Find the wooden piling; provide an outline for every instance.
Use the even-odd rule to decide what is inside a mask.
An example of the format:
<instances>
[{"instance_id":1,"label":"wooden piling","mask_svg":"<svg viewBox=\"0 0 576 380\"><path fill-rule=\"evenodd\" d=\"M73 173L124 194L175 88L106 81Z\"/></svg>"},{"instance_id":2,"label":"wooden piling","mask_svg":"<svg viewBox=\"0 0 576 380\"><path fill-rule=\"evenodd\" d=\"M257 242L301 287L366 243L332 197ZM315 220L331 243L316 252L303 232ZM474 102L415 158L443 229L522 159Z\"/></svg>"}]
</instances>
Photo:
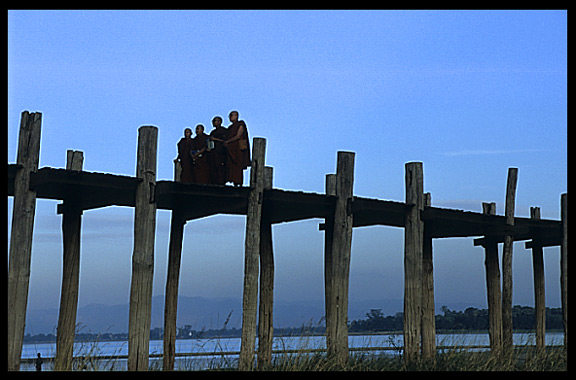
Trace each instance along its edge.
<instances>
[{"instance_id":1,"label":"wooden piling","mask_svg":"<svg viewBox=\"0 0 576 380\"><path fill-rule=\"evenodd\" d=\"M512 268L513 246L513 236L508 235L504 237L504 244L502 258L502 327L503 349L507 352L511 352L513 345L512 293ZM508 173L505 209L506 224L513 226L514 222L515 201L518 171L518 168L509 168Z\"/></svg>"},{"instance_id":2,"label":"wooden piling","mask_svg":"<svg viewBox=\"0 0 576 380\"><path fill-rule=\"evenodd\" d=\"M337 161L336 188L336 199L331 240L331 269L329 274L331 286L329 297L329 307L326 326L327 344L328 357L343 366L348 360L348 302L350 259L352 239L353 219L352 210L355 154L351 152L338 152Z\"/></svg>"},{"instance_id":3,"label":"wooden piling","mask_svg":"<svg viewBox=\"0 0 576 380\"><path fill-rule=\"evenodd\" d=\"M489 319L489 334L491 353L495 356L500 355L502 348L502 303L500 283L500 274L498 252L498 243L493 239L488 236L482 240L482 244L485 250L485 265L486 277L487 299ZM496 215L496 203L483 203L483 213L489 215Z\"/></svg>"},{"instance_id":4,"label":"wooden piling","mask_svg":"<svg viewBox=\"0 0 576 380\"><path fill-rule=\"evenodd\" d=\"M274 285L274 260L273 251L272 228L270 211L264 203L262 212L260 250L260 294L258 324L258 344L257 367L260 371L270 368L272 359L273 333L273 307ZM264 189L271 189L273 178L273 167L265 167L264 180Z\"/></svg>"},{"instance_id":5,"label":"wooden piling","mask_svg":"<svg viewBox=\"0 0 576 380\"><path fill-rule=\"evenodd\" d=\"M251 189L248 200L246 223L243 304L241 346L239 358L239 370L247 371L254 369L254 360L257 319L258 283L262 212L266 140L262 138L253 138L253 145L250 184Z\"/></svg>"},{"instance_id":6,"label":"wooden piling","mask_svg":"<svg viewBox=\"0 0 576 380\"><path fill-rule=\"evenodd\" d=\"M406 183L406 205L410 207L405 216L405 244L404 263L405 281L404 304L404 358L406 362L414 362L420 358L422 302L422 271L424 236L424 224L421 219L421 212L424 207L423 178L422 162L410 162L405 165L406 173L405 177Z\"/></svg>"},{"instance_id":7,"label":"wooden piling","mask_svg":"<svg viewBox=\"0 0 576 380\"><path fill-rule=\"evenodd\" d=\"M150 326L151 322L152 290L154 263L154 250L156 219L156 204L154 200L154 189L156 181L157 142L158 128L153 126L143 126L139 128L136 176L143 181L137 186L135 194L134 229L134 247L132 259L132 276L130 298L129 325L128 358L128 370L148 370Z\"/></svg>"},{"instance_id":8,"label":"wooden piling","mask_svg":"<svg viewBox=\"0 0 576 380\"><path fill-rule=\"evenodd\" d=\"M545 311L545 278L544 271L543 248L537 241L533 241L532 250L533 271L534 287L535 309L535 313L536 321L535 325L536 335L536 346L538 350L543 350L545 347L545 322L546 318ZM541 218L540 207L531 207L530 210L531 218L538 220Z\"/></svg>"},{"instance_id":9,"label":"wooden piling","mask_svg":"<svg viewBox=\"0 0 576 380\"><path fill-rule=\"evenodd\" d=\"M163 370L173 370L175 358L175 346L177 331L177 308L179 289L179 283L182 247L184 228L186 222L178 210L172 210L169 246L169 252L165 296L164 321L163 355Z\"/></svg>"},{"instance_id":10,"label":"wooden piling","mask_svg":"<svg viewBox=\"0 0 576 380\"><path fill-rule=\"evenodd\" d=\"M8 289L8 319L7 323L8 341L8 370L19 370L25 325L30 274L32 242L36 201L36 192L30 190L30 182L31 172L38 171L42 114L24 111L21 115L17 156L17 164L21 166L15 175L14 182L13 211L11 229L9 256Z\"/></svg>"},{"instance_id":11,"label":"wooden piling","mask_svg":"<svg viewBox=\"0 0 576 380\"><path fill-rule=\"evenodd\" d=\"M424 227L423 263L422 264L422 332L422 358L428 360L434 360L436 353L435 318L434 287L433 264L433 241L425 222ZM431 207L431 193L424 193L424 207Z\"/></svg>"},{"instance_id":12,"label":"wooden piling","mask_svg":"<svg viewBox=\"0 0 576 380\"><path fill-rule=\"evenodd\" d=\"M566 192L561 195L561 218L562 228L561 249L560 266L561 300L563 315L564 329L564 346L567 353L568 347L568 258L567 260L568 250L568 196Z\"/></svg>"},{"instance_id":13,"label":"wooden piling","mask_svg":"<svg viewBox=\"0 0 576 380\"><path fill-rule=\"evenodd\" d=\"M324 230L325 234L324 255L324 269L325 291L325 321L326 327L325 331L327 347L333 347L332 318L332 308L331 304L332 296L332 246L332 240L334 225L334 214L333 210L325 217ZM327 196L336 196L336 174L326 174L325 191Z\"/></svg>"},{"instance_id":14,"label":"wooden piling","mask_svg":"<svg viewBox=\"0 0 576 380\"><path fill-rule=\"evenodd\" d=\"M63 265L60 306L57 333L56 352L54 370L72 370L72 364L79 290L80 252L82 210L73 199L65 199L61 205L62 215L63 253ZM66 168L68 170L81 171L83 164L83 152L68 150Z\"/></svg>"},{"instance_id":15,"label":"wooden piling","mask_svg":"<svg viewBox=\"0 0 576 380\"><path fill-rule=\"evenodd\" d=\"M182 247L184 228L186 221L179 210L172 210L169 246L169 252L165 296L164 321L163 356L163 370L173 370L175 359L175 344L177 332L177 308L179 289L179 283ZM179 162L174 162L174 182L180 182L181 166Z\"/></svg>"}]
</instances>

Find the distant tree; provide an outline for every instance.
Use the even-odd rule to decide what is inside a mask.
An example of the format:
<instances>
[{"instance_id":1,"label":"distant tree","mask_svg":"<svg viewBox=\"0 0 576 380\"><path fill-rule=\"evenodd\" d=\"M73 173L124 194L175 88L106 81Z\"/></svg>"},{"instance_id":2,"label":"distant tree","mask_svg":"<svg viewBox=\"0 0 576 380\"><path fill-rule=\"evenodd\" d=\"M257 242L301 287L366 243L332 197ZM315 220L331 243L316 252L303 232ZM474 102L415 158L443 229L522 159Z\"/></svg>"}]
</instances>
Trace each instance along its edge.
<instances>
[{"instance_id":1,"label":"distant tree","mask_svg":"<svg viewBox=\"0 0 576 380\"><path fill-rule=\"evenodd\" d=\"M489 317L488 310L470 307L462 311L454 311L443 305L440 309L443 315L439 314L435 316L436 326L436 330L460 330L475 331L488 330L489 326ZM349 331L356 332L400 331L403 327L403 313L398 313L394 316L384 316L381 309L372 309L366 315L366 319L355 320L351 322ZM532 330L535 326L535 312L533 307L521 306L515 305L512 310L513 318L513 329ZM547 329L555 329L559 330L563 329L562 312L560 308L551 309L547 307L546 312L546 325Z\"/></svg>"}]
</instances>

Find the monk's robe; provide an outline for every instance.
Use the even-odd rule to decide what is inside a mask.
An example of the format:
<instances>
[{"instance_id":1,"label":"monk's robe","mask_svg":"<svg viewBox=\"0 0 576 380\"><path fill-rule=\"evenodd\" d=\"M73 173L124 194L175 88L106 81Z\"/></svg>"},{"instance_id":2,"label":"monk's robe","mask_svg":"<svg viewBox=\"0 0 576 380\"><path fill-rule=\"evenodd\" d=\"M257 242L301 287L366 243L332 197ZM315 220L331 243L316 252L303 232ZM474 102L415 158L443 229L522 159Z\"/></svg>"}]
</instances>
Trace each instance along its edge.
<instances>
[{"instance_id":1,"label":"monk's robe","mask_svg":"<svg viewBox=\"0 0 576 380\"><path fill-rule=\"evenodd\" d=\"M181 182L186 183L190 183L194 182L193 169L193 161L190 153L192 149L193 139L184 137L177 143L178 151L178 157L182 169L180 179Z\"/></svg>"},{"instance_id":2,"label":"monk's robe","mask_svg":"<svg viewBox=\"0 0 576 380\"><path fill-rule=\"evenodd\" d=\"M193 170L194 176L194 182L200 184L210 184L210 170L207 156L205 150L203 153L197 154L193 156L194 160ZM207 147L207 141L209 140L209 136L203 133L194 137L192 148L194 153L198 152Z\"/></svg>"},{"instance_id":3,"label":"monk's robe","mask_svg":"<svg viewBox=\"0 0 576 380\"><path fill-rule=\"evenodd\" d=\"M227 152L228 152L226 165L227 167L227 181L232 182L236 185L243 185L243 171L251 164L250 155L250 147L246 125L244 121L240 120L228 127L228 139L234 138L238 133L240 126L244 126L242 135L240 139L236 141L227 144Z\"/></svg>"},{"instance_id":4,"label":"monk's robe","mask_svg":"<svg viewBox=\"0 0 576 380\"><path fill-rule=\"evenodd\" d=\"M208 159L210 167L211 183L219 185L225 185L227 177L226 165L227 155L227 149L222 142L213 140L214 148L208 154ZM214 137L225 141L227 138L227 128L223 127L219 127L211 131L210 138Z\"/></svg>"}]
</instances>

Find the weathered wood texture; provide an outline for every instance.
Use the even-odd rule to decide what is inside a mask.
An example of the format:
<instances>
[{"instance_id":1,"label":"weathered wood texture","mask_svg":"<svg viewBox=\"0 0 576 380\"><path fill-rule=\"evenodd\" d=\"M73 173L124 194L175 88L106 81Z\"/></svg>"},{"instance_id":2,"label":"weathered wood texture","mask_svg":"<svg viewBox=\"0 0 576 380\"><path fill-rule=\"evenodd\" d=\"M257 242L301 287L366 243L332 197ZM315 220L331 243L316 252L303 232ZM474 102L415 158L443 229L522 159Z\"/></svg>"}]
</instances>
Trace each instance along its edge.
<instances>
[{"instance_id":1,"label":"weathered wood texture","mask_svg":"<svg viewBox=\"0 0 576 380\"><path fill-rule=\"evenodd\" d=\"M257 315L259 263L261 232L262 208L264 185L264 173L266 140L262 138L253 138L253 145L250 184L251 189L248 198L248 204L246 222L243 303L241 346L239 360L239 370L253 370L257 322Z\"/></svg>"},{"instance_id":2,"label":"weathered wood texture","mask_svg":"<svg viewBox=\"0 0 576 380\"><path fill-rule=\"evenodd\" d=\"M21 116L17 156L17 164L21 168L15 173L13 191L14 196L9 255L8 290L8 319L7 323L8 339L8 370L19 370L25 325L30 274L32 242L36 201L36 192L30 190L31 173L38 171L42 114L24 111Z\"/></svg>"},{"instance_id":3,"label":"weathered wood texture","mask_svg":"<svg viewBox=\"0 0 576 380\"><path fill-rule=\"evenodd\" d=\"M81 217L83 210L114 205L134 207L134 243L129 323L128 370L148 370L148 358L156 213L157 208L173 210L169 264L166 289L164 369L173 369L179 270L184 224L187 220L221 213L247 216L246 223L242 336L239 369L252 371L254 364L257 318L260 320L258 366L263 369L270 363L271 355L274 266L271 224L314 218L325 218L325 268L326 332L328 355L342 363L348 359L347 329L348 293L352 228L357 226L386 225L405 228L405 258L404 331L405 359L409 361L432 357L435 351L433 315L434 303L432 238L484 236L473 243L486 249L486 273L490 319L491 348L498 353L504 344L504 309L511 309L512 286L511 279L512 245L514 241L534 239L527 247L533 248L561 245L561 288L566 347L568 342L567 325L567 194L561 194L561 221L513 217L518 169L509 168L505 216L496 216L494 204L483 204L484 214L431 207L423 192L422 162L406 163L406 202L387 201L353 196L354 152L338 152L337 174L326 176L326 194L272 189L271 176L265 175L265 139L254 138L250 187L209 186L156 180L157 127L139 128L136 177L82 171L82 153L69 151L67 169L38 168L41 114L24 111L21 120L17 163L8 165L8 195L14 196L8 279L8 369L17 370L20 364L29 282L33 225L36 198L61 199L57 212L63 214L64 258L62 299L59 325L58 368L69 369L68 350L73 332L77 299ZM497 245L504 241L502 269L503 289L501 294ZM260 272L260 312L257 307L259 268ZM535 255L535 269L541 265Z\"/></svg>"},{"instance_id":4,"label":"weathered wood texture","mask_svg":"<svg viewBox=\"0 0 576 380\"><path fill-rule=\"evenodd\" d=\"M67 151L66 170L81 171L83 167L84 158L83 151L67 150Z\"/></svg>"},{"instance_id":5,"label":"weathered wood texture","mask_svg":"<svg viewBox=\"0 0 576 380\"><path fill-rule=\"evenodd\" d=\"M149 344L151 317L152 288L154 267L154 250L156 219L156 204L154 200L154 188L156 181L156 169L158 128L153 126L139 127L136 175L143 180L136 189L134 219L134 247L132 259L132 277L130 295L128 358L128 370L148 370L149 360Z\"/></svg>"},{"instance_id":6,"label":"weathered wood texture","mask_svg":"<svg viewBox=\"0 0 576 380\"><path fill-rule=\"evenodd\" d=\"M561 248L560 267L561 275L560 279L561 285L561 301L563 313L564 331L564 345L567 351L568 349L568 257L568 202L568 197L567 193L561 194L561 213L562 231Z\"/></svg>"},{"instance_id":7,"label":"weathered wood texture","mask_svg":"<svg viewBox=\"0 0 576 380\"><path fill-rule=\"evenodd\" d=\"M325 216L324 230L325 234L324 249L324 269L325 291L325 317L326 331L325 329L327 347L333 347L333 332L327 326L333 326L332 321L332 277L332 262L333 258L332 251L332 245L334 225L334 211L333 209ZM325 191L327 196L336 196L336 174L326 174Z\"/></svg>"},{"instance_id":8,"label":"weathered wood texture","mask_svg":"<svg viewBox=\"0 0 576 380\"><path fill-rule=\"evenodd\" d=\"M436 353L435 317L434 287L433 264L433 240L428 231L427 222L424 225L423 259L422 266L422 355L423 359L430 360L434 360ZM424 193L424 207L431 207L431 193Z\"/></svg>"},{"instance_id":9,"label":"weathered wood texture","mask_svg":"<svg viewBox=\"0 0 576 380\"><path fill-rule=\"evenodd\" d=\"M273 335L273 309L274 287L274 259L273 250L272 227L269 212L264 202L262 213L261 228L260 251L260 294L258 324L258 347L257 366L259 370L264 370L270 368L272 359ZM265 167L264 180L264 189L272 189L273 171L273 167Z\"/></svg>"},{"instance_id":10,"label":"weathered wood texture","mask_svg":"<svg viewBox=\"0 0 576 380\"><path fill-rule=\"evenodd\" d=\"M493 355L499 356L502 349L502 303L500 283L500 274L498 250L498 243L494 240L487 237L484 241L483 246L485 250L485 266L488 310L489 316L489 335L491 351ZM482 203L483 213L489 215L496 215L496 203Z\"/></svg>"},{"instance_id":11,"label":"weathered wood texture","mask_svg":"<svg viewBox=\"0 0 576 380\"><path fill-rule=\"evenodd\" d=\"M181 210L172 210L169 246L169 252L165 296L164 320L163 357L163 370L174 370L176 337L177 333L177 307L178 299L181 258L185 220ZM180 182L181 168L180 162L174 162L174 182Z\"/></svg>"},{"instance_id":12,"label":"weathered wood texture","mask_svg":"<svg viewBox=\"0 0 576 380\"><path fill-rule=\"evenodd\" d=\"M504 239L504 244L502 258L502 326L503 348L506 352L510 352L513 347L513 328L512 307L513 285L512 269L513 253L513 244L514 238L510 235L506 235ZM514 220L515 202L518 172L518 168L509 168L508 173L505 208L506 225L514 226Z\"/></svg>"},{"instance_id":13,"label":"weathered wood texture","mask_svg":"<svg viewBox=\"0 0 576 380\"><path fill-rule=\"evenodd\" d=\"M532 248L533 275L534 285L535 311L535 316L536 320L535 324L536 336L536 347L541 350L545 348L545 280L544 271L543 248L536 243ZM530 207L531 218L538 220L541 218L540 207Z\"/></svg>"},{"instance_id":14,"label":"weathered wood texture","mask_svg":"<svg viewBox=\"0 0 576 380\"><path fill-rule=\"evenodd\" d=\"M63 266L60 305L57 333L56 354L54 366L54 370L72 370L72 363L79 290L80 254L81 240L81 227L82 211L72 199L65 199L62 205L62 211L63 257ZM82 171L83 163L83 152L68 150L67 155L66 170Z\"/></svg>"},{"instance_id":15,"label":"weathered wood texture","mask_svg":"<svg viewBox=\"0 0 576 380\"><path fill-rule=\"evenodd\" d=\"M348 359L348 302L350 259L351 252L353 221L352 207L354 175L354 162L355 154L351 152L338 152L337 159L336 188L336 201L334 210L331 251L332 257L330 274L331 282L329 309L327 319L326 334L331 337L326 340L331 343L327 348L329 358L343 365Z\"/></svg>"},{"instance_id":16,"label":"weathered wood texture","mask_svg":"<svg viewBox=\"0 0 576 380\"><path fill-rule=\"evenodd\" d=\"M422 162L410 162L405 165L406 195L406 203L410 208L406 214L405 230L404 261L405 286L404 297L404 358L406 362L412 362L418 360L420 356L422 310L422 271L424 236L424 224L419 216L424 207L423 178Z\"/></svg>"},{"instance_id":17,"label":"weathered wood texture","mask_svg":"<svg viewBox=\"0 0 576 380\"><path fill-rule=\"evenodd\" d=\"M177 332L177 308L182 247L183 240L184 226L186 222L179 211L173 209L171 217L171 222L169 246L169 252L165 296L164 322L163 359L163 370L174 370L176 338Z\"/></svg>"}]
</instances>

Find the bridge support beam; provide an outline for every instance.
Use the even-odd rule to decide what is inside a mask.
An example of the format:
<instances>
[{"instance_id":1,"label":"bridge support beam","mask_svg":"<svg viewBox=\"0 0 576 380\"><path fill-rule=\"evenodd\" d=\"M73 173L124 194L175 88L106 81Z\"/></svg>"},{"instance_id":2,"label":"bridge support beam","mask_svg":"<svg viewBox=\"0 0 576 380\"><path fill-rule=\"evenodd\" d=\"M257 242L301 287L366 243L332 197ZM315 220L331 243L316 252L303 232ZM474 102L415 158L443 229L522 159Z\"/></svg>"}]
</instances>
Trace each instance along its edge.
<instances>
[{"instance_id":1,"label":"bridge support beam","mask_svg":"<svg viewBox=\"0 0 576 380\"><path fill-rule=\"evenodd\" d=\"M262 215L262 209L264 185L265 157L266 140L262 138L253 138L253 145L250 185L251 189L248 199L248 204L246 222L245 247L244 279L241 346L239 361L239 370L248 371L254 369L254 361L257 321L258 285L260 250Z\"/></svg>"},{"instance_id":2,"label":"bridge support beam","mask_svg":"<svg viewBox=\"0 0 576 380\"><path fill-rule=\"evenodd\" d=\"M421 212L424 207L423 178L422 162L410 162L405 165L406 195L406 205L411 208L406 212L405 221L404 269L405 277L404 306L404 356L406 363L416 362L420 357L423 283L422 282L423 266L424 224L421 219Z\"/></svg>"},{"instance_id":3,"label":"bridge support beam","mask_svg":"<svg viewBox=\"0 0 576 380\"><path fill-rule=\"evenodd\" d=\"M344 365L348 359L348 294L353 222L352 205L353 198L354 164L355 153L349 152L338 152L337 163L337 173L335 179L335 193L333 188L326 191L335 194L336 200L333 218L327 219L326 238L325 274L326 296L326 329L328 357L339 365Z\"/></svg>"},{"instance_id":4,"label":"bridge support beam","mask_svg":"<svg viewBox=\"0 0 576 380\"><path fill-rule=\"evenodd\" d=\"M258 328L258 347L257 366L259 370L265 370L270 368L272 359L273 333L273 309L274 287L274 259L273 250L272 227L270 220L270 211L264 203L262 213L260 247L260 282ZM264 180L264 189L272 189L273 167L265 167Z\"/></svg>"},{"instance_id":5,"label":"bridge support beam","mask_svg":"<svg viewBox=\"0 0 576 380\"><path fill-rule=\"evenodd\" d=\"M8 370L19 370L24 335L30 275L33 230L36 204L36 191L30 190L30 182L31 172L38 171L40 144L42 114L24 111L21 116L17 157L17 164L21 166L14 177L14 193L9 254L8 293L8 319L7 323L8 341Z\"/></svg>"},{"instance_id":6,"label":"bridge support beam","mask_svg":"<svg viewBox=\"0 0 576 380\"><path fill-rule=\"evenodd\" d=\"M63 265L60 306L57 333L56 354L54 366L54 370L72 370L73 348L74 344L79 288L81 233L82 209L77 206L73 198L64 200L62 204L58 205L58 211L62 213L63 257ZM68 170L81 171L83 166L83 152L68 150L66 168Z\"/></svg>"},{"instance_id":7,"label":"bridge support beam","mask_svg":"<svg viewBox=\"0 0 576 380\"><path fill-rule=\"evenodd\" d=\"M134 246L132 260L132 275L130 297L128 353L128 370L148 370L149 364L149 345L151 318L153 274L154 270L154 253L156 218L156 203L154 199L154 189L156 182L156 171L158 127L144 126L139 128L137 158L136 177L143 179L136 189L134 219Z\"/></svg>"}]
</instances>

